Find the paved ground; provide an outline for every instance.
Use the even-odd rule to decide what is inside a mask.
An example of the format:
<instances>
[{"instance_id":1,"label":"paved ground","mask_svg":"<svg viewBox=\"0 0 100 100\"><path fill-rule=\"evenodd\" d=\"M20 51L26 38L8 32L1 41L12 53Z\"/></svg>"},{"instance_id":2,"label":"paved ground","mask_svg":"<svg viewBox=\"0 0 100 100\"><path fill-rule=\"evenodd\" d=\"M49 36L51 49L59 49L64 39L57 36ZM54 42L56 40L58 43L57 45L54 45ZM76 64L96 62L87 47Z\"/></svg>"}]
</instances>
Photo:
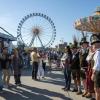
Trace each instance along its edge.
<instances>
[{"instance_id":1,"label":"paved ground","mask_svg":"<svg viewBox=\"0 0 100 100\"><path fill-rule=\"evenodd\" d=\"M89 100L81 97L82 96L78 96L74 93L70 92L65 92L62 90L61 89L64 85L64 81L62 72L58 71L52 71L52 72L47 74L46 76L47 76L44 80L40 81L36 81L32 80L30 74L31 76L31 71L24 71L23 74L22 78L21 81L22 79L22 84L24 84L20 87L16 87L14 84L14 80L12 75L11 80L11 82L13 86L9 89L4 89L4 93L0 94L0 100L71 100L69 99L74 100Z\"/></svg>"}]
</instances>

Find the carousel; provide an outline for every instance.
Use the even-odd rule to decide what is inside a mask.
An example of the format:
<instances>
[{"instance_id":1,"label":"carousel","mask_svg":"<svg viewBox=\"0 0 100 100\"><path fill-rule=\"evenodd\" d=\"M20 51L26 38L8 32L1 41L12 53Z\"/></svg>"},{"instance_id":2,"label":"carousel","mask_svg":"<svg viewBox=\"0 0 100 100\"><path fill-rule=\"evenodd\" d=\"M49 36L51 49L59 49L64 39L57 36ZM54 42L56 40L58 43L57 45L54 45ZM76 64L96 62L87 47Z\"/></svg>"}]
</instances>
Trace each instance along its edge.
<instances>
[{"instance_id":1,"label":"carousel","mask_svg":"<svg viewBox=\"0 0 100 100\"><path fill-rule=\"evenodd\" d=\"M84 33L85 32L89 32L95 34L99 34L100 32L100 7L97 7L96 11L95 12L92 16L85 17L80 19L75 22L75 29L76 29Z\"/></svg>"}]
</instances>

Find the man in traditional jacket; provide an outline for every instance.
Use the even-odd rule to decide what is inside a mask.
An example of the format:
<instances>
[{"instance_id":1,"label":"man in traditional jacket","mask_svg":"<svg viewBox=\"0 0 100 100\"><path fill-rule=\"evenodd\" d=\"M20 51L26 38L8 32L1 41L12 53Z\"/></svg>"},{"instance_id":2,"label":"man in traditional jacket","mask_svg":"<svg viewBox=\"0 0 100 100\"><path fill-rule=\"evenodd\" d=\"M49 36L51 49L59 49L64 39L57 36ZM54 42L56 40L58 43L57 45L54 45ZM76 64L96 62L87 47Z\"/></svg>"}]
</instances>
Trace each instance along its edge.
<instances>
[{"instance_id":1,"label":"man in traditional jacket","mask_svg":"<svg viewBox=\"0 0 100 100\"><path fill-rule=\"evenodd\" d=\"M81 73L82 83L83 81L84 92L82 96L84 97L87 93L86 82L86 72L87 70L88 64L86 60L86 59L88 55L89 50L88 49L88 44L89 44L86 39L86 37L84 37L81 39L80 46L81 44L80 55L80 61Z\"/></svg>"},{"instance_id":2,"label":"man in traditional jacket","mask_svg":"<svg viewBox=\"0 0 100 100\"><path fill-rule=\"evenodd\" d=\"M91 40L91 44L93 49L95 52L93 59L94 57L94 63L92 77L91 78L94 82L94 87L96 98L97 99L91 99L94 100L100 100L100 34L93 34L90 39Z\"/></svg>"},{"instance_id":3,"label":"man in traditional jacket","mask_svg":"<svg viewBox=\"0 0 100 100\"><path fill-rule=\"evenodd\" d=\"M72 48L72 60L71 69L74 82L74 87L72 91L73 92L77 92L77 96L78 95L82 94L81 88L80 75L80 66L79 53L77 46L73 45Z\"/></svg>"}]
</instances>

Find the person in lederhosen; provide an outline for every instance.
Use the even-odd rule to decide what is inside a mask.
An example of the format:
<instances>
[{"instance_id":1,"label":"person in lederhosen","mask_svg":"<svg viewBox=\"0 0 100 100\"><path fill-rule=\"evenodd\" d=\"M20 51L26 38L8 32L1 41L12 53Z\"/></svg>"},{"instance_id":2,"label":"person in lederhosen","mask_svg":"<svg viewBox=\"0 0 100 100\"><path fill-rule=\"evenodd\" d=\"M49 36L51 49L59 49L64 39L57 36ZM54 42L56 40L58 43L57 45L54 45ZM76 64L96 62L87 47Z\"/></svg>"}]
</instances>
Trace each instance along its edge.
<instances>
[{"instance_id":1,"label":"person in lederhosen","mask_svg":"<svg viewBox=\"0 0 100 100\"><path fill-rule=\"evenodd\" d=\"M81 44L80 55L80 62L81 72L81 76L84 89L84 91L82 95L83 97L87 94L86 81L86 75L88 64L86 60L86 59L88 55L89 49L88 51L88 46L89 42L87 42L86 37L84 37L81 39L80 46Z\"/></svg>"},{"instance_id":2,"label":"person in lederhosen","mask_svg":"<svg viewBox=\"0 0 100 100\"><path fill-rule=\"evenodd\" d=\"M80 66L79 53L78 44L76 41L72 47L72 58L71 69L74 82L74 86L72 92L77 92L77 96L78 95L82 94L81 88L80 75Z\"/></svg>"},{"instance_id":3,"label":"person in lederhosen","mask_svg":"<svg viewBox=\"0 0 100 100\"><path fill-rule=\"evenodd\" d=\"M94 56L93 59L94 57L94 61L93 72L91 78L94 82L94 87L96 98L97 99L91 99L94 100L100 100L100 34L93 34L90 39L91 40L91 44L93 48L93 49L95 52Z\"/></svg>"},{"instance_id":4,"label":"person in lederhosen","mask_svg":"<svg viewBox=\"0 0 100 100\"><path fill-rule=\"evenodd\" d=\"M86 98L90 98L93 99L94 97L94 83L91 79L92 74L92 70L94 63L94 62L93 58L95 53L93 49L92 50L92 46L90 46L89 49L89 53L86 59L88 63L87 73L86 74L86 80L87 90L87 94L85 96Z\"/></svg>"}]
</instances>

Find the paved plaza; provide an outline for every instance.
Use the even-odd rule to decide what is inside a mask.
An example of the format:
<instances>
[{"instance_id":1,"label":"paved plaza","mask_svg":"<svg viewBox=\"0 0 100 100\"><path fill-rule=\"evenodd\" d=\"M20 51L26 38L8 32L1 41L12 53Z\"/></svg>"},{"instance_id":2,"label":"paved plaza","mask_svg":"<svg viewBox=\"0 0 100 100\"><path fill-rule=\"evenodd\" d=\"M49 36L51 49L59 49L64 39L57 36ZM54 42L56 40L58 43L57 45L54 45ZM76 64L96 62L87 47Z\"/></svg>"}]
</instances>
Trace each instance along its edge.
<instances>
[{"instance_id":1,"label":"paved plaza","mask_svg":"<svg viewBox=\"0 0 100 100\"><path fill-rule=\"evenodd\" d=\"M12 81L10 81L12 85L10 89L4 89L4 92L0 94L0 100L71 100L69 99L74 100L89 100L84 98L83 98L80 96L78 96L74 93L70 92L66 92L61 89L64 85L64 81L63 74L61 71L56 71L48 72L46 75L45 79L44 79L40 81L35 81L31 79L31 71L29 70L25 71L23 71L23 74L21 79L22 81L22 86L20 87L18 86L17 88L14 84L14 80L12 75L11 80Z\"/></svg>"}]
</instances>

